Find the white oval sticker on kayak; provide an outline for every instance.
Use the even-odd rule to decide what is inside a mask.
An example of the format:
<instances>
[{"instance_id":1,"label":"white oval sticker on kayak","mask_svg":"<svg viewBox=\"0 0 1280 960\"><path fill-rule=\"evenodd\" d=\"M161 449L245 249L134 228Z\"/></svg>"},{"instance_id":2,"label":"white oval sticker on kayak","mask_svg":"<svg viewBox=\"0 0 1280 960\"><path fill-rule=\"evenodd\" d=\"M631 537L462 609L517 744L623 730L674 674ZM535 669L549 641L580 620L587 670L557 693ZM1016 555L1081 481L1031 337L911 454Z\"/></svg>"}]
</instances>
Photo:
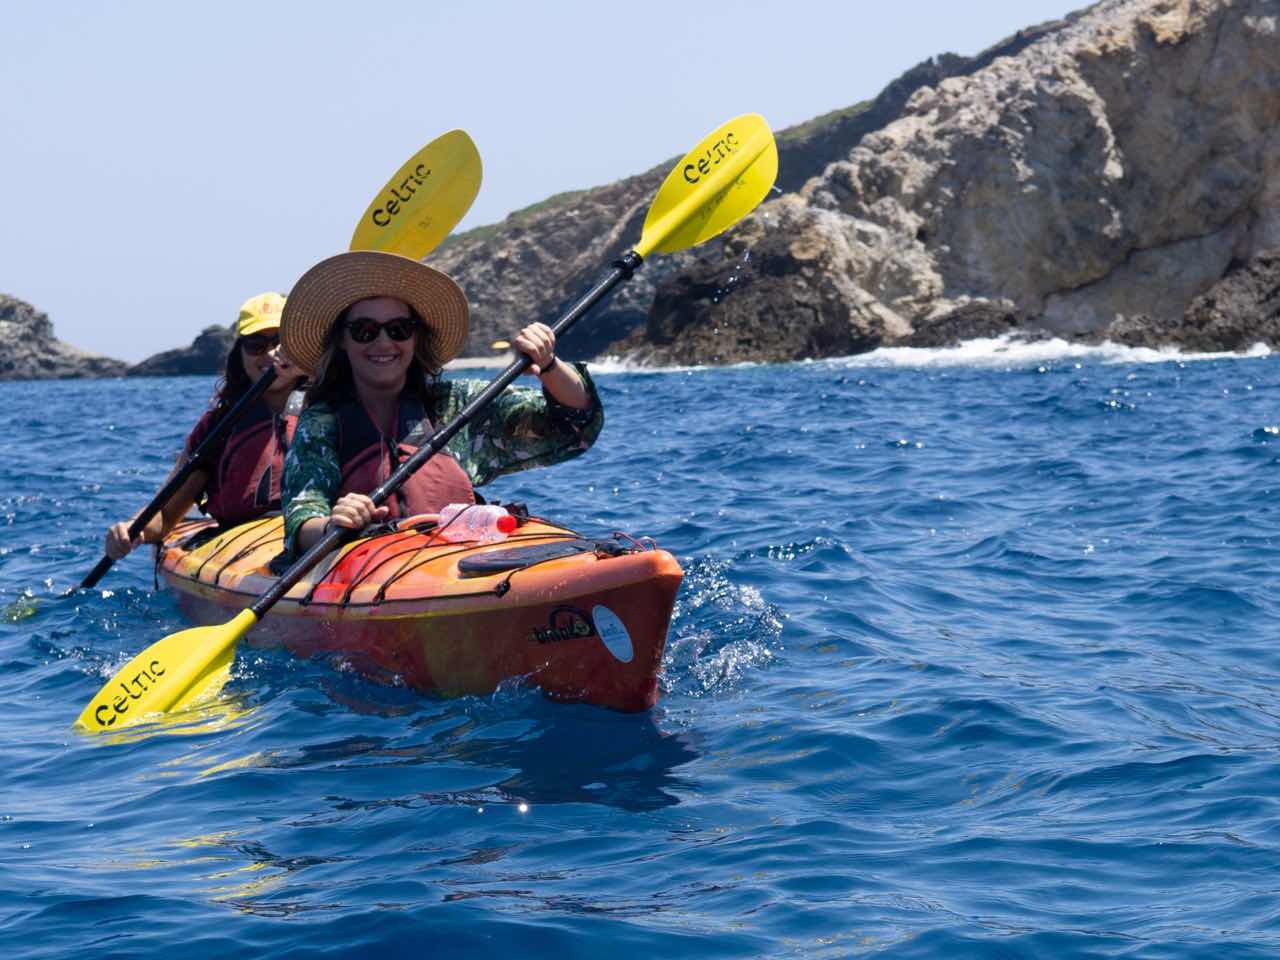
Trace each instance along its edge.
<instances>
[{"instance_id":1,"label":"white oval sticker on kayak","mask_svg":"<svg viewBox=\"0 0 1280 960\"><path fill-rule=\"evenodd\" d=\"M611 654L618 660L625 663L632 660L634 652L630 636L621 619L608 608L602 605L596 605L592 611L592 618L597 632Z\"/></svg>"}]
</instances>

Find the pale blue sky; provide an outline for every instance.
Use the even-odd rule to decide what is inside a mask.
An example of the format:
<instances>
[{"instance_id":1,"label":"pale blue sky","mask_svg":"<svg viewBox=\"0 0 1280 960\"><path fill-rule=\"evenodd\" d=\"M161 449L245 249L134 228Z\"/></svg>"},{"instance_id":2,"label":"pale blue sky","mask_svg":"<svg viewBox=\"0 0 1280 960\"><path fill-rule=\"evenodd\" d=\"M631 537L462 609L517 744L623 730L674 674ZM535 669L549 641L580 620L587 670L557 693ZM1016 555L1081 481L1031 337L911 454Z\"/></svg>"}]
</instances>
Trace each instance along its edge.
<instances>
[{"instance_id":1,"label":"pale blue sky","mask_svg":"<svg viewBox=\"0 0 1280 960\"><path fill-rule=\"evenodd\" d=\"M1068 0L902 0L898 2L551 3L226 2L206 4L6 0L0 8L5 54L0 61L0 289L49 312L59 338L84 349L132 361L187 342L208 323L230 323L243 299L266 289L286 290L311 263L347 247L354 224L378 189L415 150L444 131L461 126L475 138L485 165L481 192L461 229L486 224L557 192L606 183L680 154L720 123L741 112L761 112L776 130L873 96L905 69L937 52L974 53L1021 28L1082 7Z\"/></svg>"}]
</instances>

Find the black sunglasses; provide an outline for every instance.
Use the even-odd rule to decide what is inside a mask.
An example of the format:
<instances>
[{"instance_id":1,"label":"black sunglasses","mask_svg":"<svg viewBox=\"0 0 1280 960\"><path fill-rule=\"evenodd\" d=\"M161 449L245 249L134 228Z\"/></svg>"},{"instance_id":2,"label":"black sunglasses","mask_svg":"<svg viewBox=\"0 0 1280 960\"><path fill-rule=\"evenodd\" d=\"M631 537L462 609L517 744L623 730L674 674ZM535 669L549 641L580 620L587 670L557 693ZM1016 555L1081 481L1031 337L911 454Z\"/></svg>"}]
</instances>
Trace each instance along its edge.
<instances>
[{"instance_id":1,"label":"black sunglasses","mask_svg":"<svg viewBox=\"0 0 1280 960\"><path fill-rule=\"evenodd\" d=\"M382 323L368 319L356 319L344 321L344 326L354 342L364 344L373 342L380 332L385 332L392 341L402 342L412 338L419 324L414 317L407 316L392 319Z\"/></svg>"},{"instance_id":2,"label":"black sunglasses","mask_svg":"<svg viewBox=\"0 0 1280 960\"><path fill-rule=\"evenodd\" d=\"M248 355L259 356L280 345L278 336L254 335L241 338L241 346Z\"/></svg>"}]
</instances>

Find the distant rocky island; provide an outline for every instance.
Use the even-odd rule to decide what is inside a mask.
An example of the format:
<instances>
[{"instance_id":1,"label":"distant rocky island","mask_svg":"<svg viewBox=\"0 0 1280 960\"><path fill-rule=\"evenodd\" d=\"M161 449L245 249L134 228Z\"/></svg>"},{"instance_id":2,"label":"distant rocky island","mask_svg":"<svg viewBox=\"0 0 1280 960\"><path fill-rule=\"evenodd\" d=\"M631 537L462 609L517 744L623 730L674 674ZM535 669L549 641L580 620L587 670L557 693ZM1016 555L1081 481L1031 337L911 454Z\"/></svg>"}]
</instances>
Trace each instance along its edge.
<instances>
[{"instance_id":1,"label":"distant rocky island","mask_svg":"<svg viewBox=\"0 0 1280 960\"><path fill-rule=\"evenodd\" d=\"M163 352L134 365L127 362L87 353L60 341L54 335L52 323L47 315L26 302L0 293L0 380L95 378L130 376L207 375L222 372L227 352L236 337L232 327L212 326L207 328L187 347Z\"/></svg>"},{"instance_id":2,"label":"distant rocky island","mask_svg":"<svg viewBox=\"0 0 1280 960\"><path fill-rule=\"evenodd\" d=\"M943 54L908 70L875 98L778 132L780 193L720 239L681 254L656 257L560 346L563 355L585 358L609 354L651 364L778 362L852 354L886 346L939 346L985 336L1060 337L1202 351L1246 349L1257 341L1280 348L1280 11L1275 0L1104 0L1058 21L1031 26L972 58ZM609 185L553 197L495 224L451 237L429 260L459 280L473 302L472 329L465 356L489 356L488 345L534 319L551 319L637 239L649 204L676 157L647 172ZM125 365L58 344L44 315L7 297L43 320L48 350L19 355L0 311L1 376L117 376ZM213 373L219 368L231 331L209 327L191 347L150 358L127 373Z\"/></svg>"},{"instance_id":3,"label":"distant rocky island","mask_svg":"<svg viewBox=\"0 0 1280 960\"><path fill-rule=\"evenodd\" d=\"M129 368L127 376L163 376L220 374L224 370L227 354L236 338L234 325L221 326L213 325L205 328L189 346L170 350L152 356Z\"/></svg>"},{"instance_id":4,"label":"distant rocky island","mask_svg":"<svg viewBox=\"0 0 1280 960\"><path fill-rule=\"evenodd\" d=\"M125 362L87 353L62 343L54 337L52 324L47 315L21 300L0 294L0 380L57 379L84 377L111 377L123 375L128 366Z\"/></svg>"}]
</instances>

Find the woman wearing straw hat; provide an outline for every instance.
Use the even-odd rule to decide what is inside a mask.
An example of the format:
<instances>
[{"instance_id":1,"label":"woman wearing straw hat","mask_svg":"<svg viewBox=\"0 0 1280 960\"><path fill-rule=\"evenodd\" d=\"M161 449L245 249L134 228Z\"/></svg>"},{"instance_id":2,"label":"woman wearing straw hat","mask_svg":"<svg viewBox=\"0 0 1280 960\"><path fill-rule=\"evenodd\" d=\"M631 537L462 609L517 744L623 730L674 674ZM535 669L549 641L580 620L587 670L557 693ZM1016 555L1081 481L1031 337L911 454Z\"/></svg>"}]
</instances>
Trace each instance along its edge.
<instances>
[{"instance_id":1,"label":"woman wearing straw hat","mask_svg":"<svg viewBox=\"0 0 1280 960\"><path fill-rule=\"evenodd\" d=\"M301 394L289 401L304 373L280 354L278 333L285 300L279 293L267 292L249 299L241 307L236 329L237 336L226 358L224 374L216 389L209 408L191 431L178 462L182 463L265 371L275 366L276 378L215 451L191 475L147 526L137 540L129 541L128 530L133 518L112 525L105 538L105 553L113 559L120 559L142 542L158 543L196 502L223 526L232 526L256 518L280 507L280 487L284 456L301 403Z\"/></svg>"},{"instance_id":2,"label":"woman wearing straw hat","mask_svg":"<svg viewBox=\"0 0 1280 960\"><path fill-rule=\"evenodd\" d=\"M514 388L505 391L463 428L382 506L375 508L368 494L441 425L451 419L487 385L481 382L442 380L440 370L463 349L469 329L468 303L460 288L448 276L406 256L372 251L352 251L322 261L303 275L289 295L281 328L283 349L314 380L286 460L283 490L286 545L299 552L320 538L328 524L358 530L375 520L438 512L446 503L475 502L474 488L506 473L567 460L589 449L603 426L603 407L584 365L567 363L555 357L555 336L549 327L538 322L522 329L513 346L532 360L529 371L539 377L542 389Z\"/></svg>"}]
</instances>

